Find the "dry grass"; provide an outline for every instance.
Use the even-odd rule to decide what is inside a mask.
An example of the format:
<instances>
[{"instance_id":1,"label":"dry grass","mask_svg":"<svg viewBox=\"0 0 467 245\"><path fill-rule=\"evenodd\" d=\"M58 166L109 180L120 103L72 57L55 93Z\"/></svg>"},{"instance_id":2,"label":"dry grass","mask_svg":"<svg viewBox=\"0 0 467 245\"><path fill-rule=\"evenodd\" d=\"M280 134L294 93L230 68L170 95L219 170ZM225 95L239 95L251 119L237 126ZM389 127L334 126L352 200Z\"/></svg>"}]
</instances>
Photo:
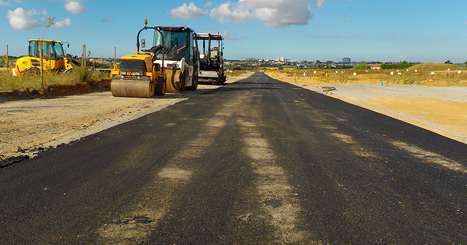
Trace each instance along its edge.
<instances>
[{"instance_id":1,"label":"dry grass","mask_svg":"<svg viewBox=\"0 0 467 245\"><path fill-rule=\"evenodd\" d=\"M228 70L230 71L226 71L225 74L227 76L232 76L232 77L247 73L249 71L245 70Z\"/></svg>"},{"instance_id":2,"label":"dry grass","mask_svg":"<svg viewBox=\"0 0 467 245\"><path fill-rule=\"evenodd\" d=\"M436 63L425 63L423 64L418 64L410 67L410 68L407 69L412 71L416 70L421 71L445 71L449 69L452 70L464 70L467 68L452 64Z\"/></svg>"},{"instance_id":3,"label":"dry grass","mask_svg":"<svg viewBox=\"0 0 467 245\"><path fill-rule=\"evenodd\" d=\"M455 65L445 64L422 64L417 66L422 69L428 68L439 69L437 70L411 70L407 69L401 70L319 70L289 70L285 71L275 70L268 70L264 72L274 78L290 79L295 78L299 84L301 79L305 78L315 83L320 83L324 84L329 83L374 83L415 85L434 86L438 86L442 87L449 86L467 86L467 71L459 69L453 70L446 70L445 67L460 67ZM428 65L425 67L421 67L424 65Z\"/></svg>"},{"instance_id":4,"label":"dry grass","mask_svg":"<svg viewBox=\"0 0 467 245\"><path fill-rule=\"evenodd\" d=\"M21 76L15 77L5 69L0 70L0 91L7 91L18 90L22 91L29 90L36 90L40 91L48 86L63 85L71 85L81 83L88 83L92 85L96 83L96 81L109 78L109 75L105 73L95 72L90 72L90 70L84 67L80 67L75 69L73 73L66 75L53 71L48 71L44 73L43 84L40 76Z\"/></svg>"}]
</instances>

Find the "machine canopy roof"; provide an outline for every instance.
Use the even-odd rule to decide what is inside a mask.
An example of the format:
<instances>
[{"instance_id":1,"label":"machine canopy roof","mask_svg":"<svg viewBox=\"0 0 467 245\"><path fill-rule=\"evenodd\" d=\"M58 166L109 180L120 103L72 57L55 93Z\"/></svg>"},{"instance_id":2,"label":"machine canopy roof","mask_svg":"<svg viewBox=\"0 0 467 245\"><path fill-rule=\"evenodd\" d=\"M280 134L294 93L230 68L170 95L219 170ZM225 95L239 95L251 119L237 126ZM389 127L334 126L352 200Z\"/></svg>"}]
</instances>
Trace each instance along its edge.
<instances>
[{"instance_id":1,"label":"machine canopy roof","mask_svg":"<svg viewBox=\"0 0 467 245\"><path fill-rule=\"evenodd\" d=\"M197 39L200 40L209 40L209 36L209 34L211 38L210 39L213 40L223 40L225 39L221 36L223 35L218 34L202 33L197 33L196 36Z\"/></svg>"}]
</instances>

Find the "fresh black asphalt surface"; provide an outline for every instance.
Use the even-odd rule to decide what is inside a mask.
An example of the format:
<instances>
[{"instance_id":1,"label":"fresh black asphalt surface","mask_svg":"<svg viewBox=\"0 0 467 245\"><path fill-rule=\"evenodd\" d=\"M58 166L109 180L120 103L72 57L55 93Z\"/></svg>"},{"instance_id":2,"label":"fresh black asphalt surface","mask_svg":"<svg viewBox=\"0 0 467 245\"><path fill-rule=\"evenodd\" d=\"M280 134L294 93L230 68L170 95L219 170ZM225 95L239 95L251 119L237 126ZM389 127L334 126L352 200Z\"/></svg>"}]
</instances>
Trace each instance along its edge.
<instances>
[{"instance_id":1,"label":"fresh black asphalt surface","mask_svg":"<svg viewBox=\"0 0 467 245\"><path fill-rule=\"evenodd\" d=\"M0 244L465 244L467 240L467 145L406 123L309 90L272 79L262 73L255 73L250 77L184 101L136 120L109 129L67 145L45 152L34 158L0 169Z\"/></svg>"}]
</instances>

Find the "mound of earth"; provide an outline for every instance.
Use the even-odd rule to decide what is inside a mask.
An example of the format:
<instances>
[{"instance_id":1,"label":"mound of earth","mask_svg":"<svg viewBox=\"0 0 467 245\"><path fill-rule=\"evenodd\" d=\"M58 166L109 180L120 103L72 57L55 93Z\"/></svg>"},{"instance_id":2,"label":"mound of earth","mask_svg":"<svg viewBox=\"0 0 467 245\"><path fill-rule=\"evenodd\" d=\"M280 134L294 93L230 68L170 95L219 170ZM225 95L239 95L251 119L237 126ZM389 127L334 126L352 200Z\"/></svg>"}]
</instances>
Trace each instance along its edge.
<instances>
[{"instance_id":1,"label":"mound of earth","mask_svg":"<svg viewBox=\"0 0 467 245\"><path fill-rule=\"evenodd\" d=\"M408 68L408 70L415 71L413 70L422 71L434 71L449 70L447 69L454 70L459 70L462 68L459 66L454 64L436 63L426 63L422 64L417 64Z\"/></svg>"}]
</instances>

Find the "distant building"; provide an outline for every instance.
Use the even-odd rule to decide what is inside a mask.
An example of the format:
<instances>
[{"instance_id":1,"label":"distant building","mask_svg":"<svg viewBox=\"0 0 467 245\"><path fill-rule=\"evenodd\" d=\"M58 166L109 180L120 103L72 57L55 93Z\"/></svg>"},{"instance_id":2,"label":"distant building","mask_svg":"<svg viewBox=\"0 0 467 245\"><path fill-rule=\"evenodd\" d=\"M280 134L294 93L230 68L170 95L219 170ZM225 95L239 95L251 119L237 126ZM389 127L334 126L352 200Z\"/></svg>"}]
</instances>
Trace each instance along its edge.
<instances>
[{"instance_id":1,"label":"distant building","mask_svg":"<svg viewBox=\"0 0 467 245\"><path fill-rule=\"evenodd\" d=\"M380 70L381 68L381 64L369 64L368 66L373 70Z\"/></svg>"},{"instance_id":2,"label":"distant building","mask_svg":"<svg viewBox=\"0 0 467 245\"><path fill-rule=\"evenodd\" d=\"M350 63L351 62L351 58L346 57L342 59L342 63Z\"/></svg>"}]
</instances>

